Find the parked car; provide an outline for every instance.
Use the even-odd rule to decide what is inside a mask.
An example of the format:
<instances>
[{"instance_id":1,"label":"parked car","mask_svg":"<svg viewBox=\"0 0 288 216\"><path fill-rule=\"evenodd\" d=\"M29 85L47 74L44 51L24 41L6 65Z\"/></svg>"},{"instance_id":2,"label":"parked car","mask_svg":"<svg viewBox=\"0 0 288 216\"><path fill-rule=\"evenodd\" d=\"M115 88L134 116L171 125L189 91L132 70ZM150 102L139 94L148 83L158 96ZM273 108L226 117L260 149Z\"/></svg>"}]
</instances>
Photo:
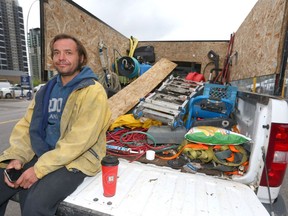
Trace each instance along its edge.
<instances>
[{"instance_id":1,"label":"parked car","mask_svg":"<svg viewBox=\"0 0 288 216\"><path fill-rule=\"evenodd\" d=\"M0 89L4 88L8 88L12 86L10 82L6 80L0 80Z\"/></svg>"},{"instance_id":2,"label":"parked car","mask_svg":"<svg viewBox=\"0 0 288 216\"><path fill-rule=\"evenodd\" d=\"M255 86L255 92L260 94L265 93L263 94L268 94L273 95L275 84L275 78L271 78L266 80L265 80L261 82L257 82ZM253 88L254 88L253 84L251 84L246 86L247 90L253 92ZM286 79L285 81L285 85L287 88L288 83L288 79Z\"/></svg>"},{"instance_id":3,"label":"parked car","mask_svg":"<svg viewBox=\"0 0 288 216\"><path fill-rule=\"evenodd\" d=\"M40 84L34 87L33 89L34 93L38 91L41 87L45 85L45 82L44 84Z\"/></svg>"},{"instance_id":4,"label":"parked car","mask_svg":"<svg viewBox=\"0 0 288 216\"><path fill-rule=\"evenodd\" d=\"M2 88L1 87L0 93L3 97L8 99L11 98L15 97L16 98L20 97L24 97L31 98L32 97L32 93L31 90L22 88L17 86L12 86L14 87Z\"/></svg>"}]
</instances>

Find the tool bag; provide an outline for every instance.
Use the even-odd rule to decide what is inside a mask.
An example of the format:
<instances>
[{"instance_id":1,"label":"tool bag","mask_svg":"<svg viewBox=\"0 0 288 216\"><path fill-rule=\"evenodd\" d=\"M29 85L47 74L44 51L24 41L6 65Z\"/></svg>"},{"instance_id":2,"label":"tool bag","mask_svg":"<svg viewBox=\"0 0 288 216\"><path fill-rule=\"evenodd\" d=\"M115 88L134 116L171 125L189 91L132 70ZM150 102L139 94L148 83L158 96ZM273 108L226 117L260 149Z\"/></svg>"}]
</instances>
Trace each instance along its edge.
<instances>
[{"instance_id":1,"label":"tool bag","mask_svg":"<svg viewBox=\"0 0 288 216\"><path fill-rule=\"evenodd\" d=\"M154 63L155 61L155 56L154 47L152 46L144 46L136 48L134 53L133 56L135 58L140 62L143 63Z\"/></svg>"},{"instance_id":2,"label":"tool bag","mask_svg":"<svg viewBox=\"0 0 288 216\"><path fill-rule=\"evenodd\" d=\"M198 144L190 143L186 140L178 147L178 151L193 161L200 160L203 165L202 167L208 169L212 169L220 171L226 172L226 174L239 174L238 170L240 166L245 167L244 169L246 170L248 165L249 151L242 145L212 145Z\"/></svg>"}]
</instances>

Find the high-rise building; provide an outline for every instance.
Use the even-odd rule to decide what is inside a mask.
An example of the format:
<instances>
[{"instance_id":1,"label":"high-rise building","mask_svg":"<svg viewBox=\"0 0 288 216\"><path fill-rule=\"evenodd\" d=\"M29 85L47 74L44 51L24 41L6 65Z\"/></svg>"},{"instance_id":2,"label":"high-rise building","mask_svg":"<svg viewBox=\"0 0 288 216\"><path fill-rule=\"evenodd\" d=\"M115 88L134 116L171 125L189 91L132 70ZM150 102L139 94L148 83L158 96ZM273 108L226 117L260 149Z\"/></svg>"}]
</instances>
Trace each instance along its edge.
<instances>
[{"instance_id":1,"label":"high-rise building","mask_svg":"<svg viewBox=\"0 0 288 216\"><path fill-rule=\"evenodd\" d=\"M22 8L19 5L18 0L0 0L0 77L5 78L12 79L16 76L16 83L20 76L28 73L28 64L26 48L25 33L25 29L24 25Z\"/></svg>"},{"instance_id":2,"label":"high-rise building","mask_svg":"<svg viewBox=\"0 0 288 216\"><path fill-rule=\"evenodd\" d=\"M43 76L41 74L41 35L40 28L34 28L29 30L28 37L29 56L30 70L32 75L32 79L41 81Z\"/></svg>"}]
</instances>

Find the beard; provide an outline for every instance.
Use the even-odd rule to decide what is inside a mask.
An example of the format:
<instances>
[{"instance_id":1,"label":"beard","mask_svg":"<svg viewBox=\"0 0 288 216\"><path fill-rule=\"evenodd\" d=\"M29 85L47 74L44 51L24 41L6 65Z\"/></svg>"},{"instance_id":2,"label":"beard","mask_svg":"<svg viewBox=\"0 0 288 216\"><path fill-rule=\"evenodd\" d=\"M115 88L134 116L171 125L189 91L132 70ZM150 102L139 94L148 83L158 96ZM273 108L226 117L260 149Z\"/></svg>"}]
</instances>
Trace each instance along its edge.
<instances>
[{"instance_id":1,"label":"beard","mask_svg":"<svg viewBox=\"0 0 288 216\"><path fill-rule=\"evenodd\" d=\"M80 71L77 69L74 70L69 72L63 72L57 69L57 66L56 68L58 72L58 74L59 74L64 77L65 76L71 76Z\"/></svg>"},{"instance_id":2,"label":"beard","mask_svg":"<svg viewBox=\"0 0 288 216\"><path fill-rule=\"evenodd\" d=\"M81 61L79 58L78 62L77 67L73 70L66 72L62 71L56 64L55 67L55 68L60 75L64 77L65 76L71 76L75 74L76 73L80 72L82 68Z\"/></svg>"}]
</instances>

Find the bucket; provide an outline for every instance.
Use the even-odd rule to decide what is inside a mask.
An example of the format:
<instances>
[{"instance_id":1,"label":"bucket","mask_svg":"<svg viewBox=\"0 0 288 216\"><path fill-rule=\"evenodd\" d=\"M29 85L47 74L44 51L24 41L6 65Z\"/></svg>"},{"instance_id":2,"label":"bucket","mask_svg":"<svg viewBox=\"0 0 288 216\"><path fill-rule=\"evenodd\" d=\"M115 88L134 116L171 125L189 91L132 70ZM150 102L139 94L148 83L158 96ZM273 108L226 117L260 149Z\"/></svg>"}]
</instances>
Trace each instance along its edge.
<instances>
[{"instance_id":1,"label":"bucket","mask_svg":"<svg viewBox=\"0 0 288 216\"><path fill-rule=\"evenodd\" d=\"M121 57L117 62L119 76L120 75L130 78L130 79L135 77L138 76L140 69L139 63L136 58L132 57Z\"/></svg>"}]
</instances>

